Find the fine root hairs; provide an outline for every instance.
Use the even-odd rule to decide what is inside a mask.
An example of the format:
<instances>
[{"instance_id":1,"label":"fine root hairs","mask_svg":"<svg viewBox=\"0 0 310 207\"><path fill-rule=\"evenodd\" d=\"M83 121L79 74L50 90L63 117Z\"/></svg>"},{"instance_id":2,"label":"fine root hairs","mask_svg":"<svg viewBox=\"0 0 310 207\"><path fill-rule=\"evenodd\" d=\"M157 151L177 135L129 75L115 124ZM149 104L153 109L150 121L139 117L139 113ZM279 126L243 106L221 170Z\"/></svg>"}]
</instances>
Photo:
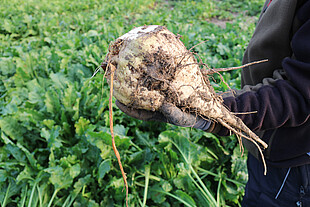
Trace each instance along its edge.
<instances>
[{"instance_id":1,"label":"fine root hairs","mask_svg":"<svg viewBox=\"0 0 310 207\"><path fill-rule=\"evenodd\" d=\"M260 60L252 62L239 66L235 67L222 68L218 68L210 69L211 70L207 71L207 74L211 74L219 72L223 72L233 70L244 68L249 66L261 63L266 62L269 60L267 59L262 59L264 60Z\"/></svg>"},{"instance_id":2,"label":"fine root hairs","mask_svg":"<svg viewBox=\"0 0 310 207\"><path fill-rule=\"evenodd\" d=\"M97 67L90 79L92 79L100 70L102 66L98 66L100 67Z\"/></svg>"},{"instance_id":3,"label":"fine root hairs","mask_svg":"<svg viewBox=\"0 0 310 207\"><path fill-rule=\"evenodd\" d=\"M128 196L129 190L127 181L127 177L122 165L120 155L116 147L114 134L113 125L113 108L112 104L113 92L113 83L114 73L116 69L116 67L109 61L107 66L107 70L110 69L110 74L111 72L110 79L110 87L109 106L109 113L110 129L112 140L112 144L113 150L116 156L122 175L126 191L126 207L128 207Z\"/></svg>"},{"instance_id":4,"label":"fine root hairs","mask_svg":"<svg viewBox=\"0 0 310 207\"><path fill-rule=\"evenodd\" d=\"M225 127L235 133L238 138L240 144L240 141L242 145L242 141L241 141L238 136L244 137L245 138L252 142L257 148L259 152L260 153L264 168L264 175L268 174L267 173L267 167L265 159L261 148L258 144L257 142L258 142L264 146L266 148L260 141L261 140L255 140L251 137L246 136L246 135L239 131L235 129L224 121L223 120L219 120L220 123Z\"/></svg>"}]
</instances>

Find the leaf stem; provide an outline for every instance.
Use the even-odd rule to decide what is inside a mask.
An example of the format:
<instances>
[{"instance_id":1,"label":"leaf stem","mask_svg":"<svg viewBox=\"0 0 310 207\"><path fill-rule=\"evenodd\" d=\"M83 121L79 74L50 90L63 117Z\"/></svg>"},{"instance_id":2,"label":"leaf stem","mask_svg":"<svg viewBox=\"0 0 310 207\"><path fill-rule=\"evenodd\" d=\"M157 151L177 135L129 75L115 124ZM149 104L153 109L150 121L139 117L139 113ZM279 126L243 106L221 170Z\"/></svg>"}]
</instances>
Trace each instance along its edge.
<instances>
[{"instance_id":1,"label":"leaf stem","mask_svg":"<svg viewBox=\"0 0 310 207\"><path fill-rule=\"evenodd\" d=\"M220 179L218 183L217 192L217 206L220 206L220 189L222 181L222 177L223 176L219 175Z\"/></svg>"},{"instance_id":2,"label":"leaf stem","mask_svg":"<svg viewBox=\"0 0 310 207\"><path fill-rule=\"evenodd\" d=\"M175 195L165 191L161 190L159 190L155 189L154 191L158 191L157 192L165 194L170 196L174 198L184 204L184 205L189 207L193 207L193 206L182 199L180 197L176 196Z\"/></svg>"},{"instance_id":3,"label":"leaf stem","mask_svg":"<svg viewBox=\"0 0 310 207\"><path fill-rule=\"evenodd\" d=\"M213 206L215 205L216 207L216 201L215 199L208 189L200 178L191 165L189 165L191 171L194 175L203 189L202 193L203 192L205 192L206 195L207 193L207 198L211 203L212 207Z\"/></svg>"},{"instance_id":4,"label":"leaf stem","mask_svg":"<svg viewBox=\"0 0 310 207\"><path fill-rule=\"evenodd\" d=\"M2 206L5 207L6 205L6 203L8 199L8 195L11 187L11 183L9 183L5 196L4 200L3 201Z\"/></svg>"},{"instance_id":5,"label":"leaf stem","mask_svg":"<svg viewBox=\"0 0 310 207\"><path fill-rule=\"evenodd\" d=\"M53 194L49 203L47 207L50 207L51 206L54 199L56 195L60 189L56 189Z\"/></svg>"},{"instance_id":6,"label":"leaf stem","mask_svg":"<svg viewBox=\"0 0 310 207\"><path fill-rule=\"evenodd\" d=\"M62 207L66 207L66 204L68 207L69 205L68 206L67 203L70 199L71 195L69 195L66 199L62 206Z\"/></svg>"},{"instance_id":7,"label":"leaf stem","mask_svg":"<svg viewBox=\"0 0 310 207\"><path fill-rule=\"evenodd\" d=\"M145 185L144 194L142 207L145 207L147 198L148 190L149 181L150 175L150 167L151 169L150 165L146 165L148 166L145 166Z\"/></svg>"},{"instance_id":8,"label":"leaf stem","mask_svg":"<svg viewBox=\"0 0 310 207\"><path fill-rule=\"evenodd\" d=\"M220 178L220 176L212 172L199 167L197 169L205 173L215 177ZM233 183L237 185L245 186L245 184L229 178L225 178L225 180L226 180Z\"/></svg>"},{"instance_id":9,"label":"leaf stem","mask_svg":"<svg viewBox=\"0 0 310 207\"><path fill-rule=\"evenodd\" d=\"M26 188L24 192L24 195L22 196L23 198L22 199L21 206L25 206L26 198L27 197L28 185L26 185L25 188Z\"/></svg>"},{"instance_id":10,"label":"leaf stem","mask_svg":"<svg viewBox=\"0 0 310 207\"><path fill-rule=\"evenodd\" d=\"M32 201L34 193L36 186L36 182L35 182L33 187L31 193L28 204L28 207L31 207L32 203Z\"/></svg>"},{"instance_id":11,"label":"leaf stem","mask_svg":"<svg viewBox=\"0 0 310 207\"><path fill-rule=\"evenodd\" d=\"M207 188L204 184L203 182L197 174L193 168L190 162L185 155L178 145L173 141L171 139L171 141L181 154L186 163L189 167L191 171L197 180L198 180L199 184L198 184L192 176L191 176L189 172L188 174L193 181L194 181L196 185L199 189L211 203L212 206L216 205L216 201L215 199Z\"/></svg>"}]
</instances>

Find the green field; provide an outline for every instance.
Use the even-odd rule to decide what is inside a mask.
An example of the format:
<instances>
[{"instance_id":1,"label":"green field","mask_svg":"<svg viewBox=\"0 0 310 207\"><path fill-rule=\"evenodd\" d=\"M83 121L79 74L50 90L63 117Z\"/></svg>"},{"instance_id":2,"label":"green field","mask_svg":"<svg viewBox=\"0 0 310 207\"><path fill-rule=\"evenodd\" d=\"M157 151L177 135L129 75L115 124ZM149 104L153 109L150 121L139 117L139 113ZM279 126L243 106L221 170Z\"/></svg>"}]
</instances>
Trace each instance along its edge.
<instances>
[{"instance_id":1,"label":"green field","mask_svg":"<svg viewBox=\"0 0 310 207\"><path fill-rule=\"evenodd\" d=\"M125 206L125 194L122 176L112 149L109 127L108 108L108 87L102 72L91 79L92 74L104 59L111 42L134 27L153 24L164 25L171 31L182 36L182 40L188 48L199 44L194 50L209 67L228 67L241 65L242 56L255 27L264 0L239 1L235 0L203 0L197 1L137 0L103 1L95 0L0 0L0 207L23 206L31 207L68 206ZM237 140L234 136L222 137L194 129L178 127L161 123L139 121L124 114L114 105L114 128L116 135L116 141L128 179L129 187L129 206L161 206L165 207L194 206L240 206L247 178L246 155L241 156ZM240 71L231 71L222 75L231 88L238 88L240 84ZM210 79L216 90L228 90L226 84L220 81L218 75Z\"/></svg>"}]
</instances>

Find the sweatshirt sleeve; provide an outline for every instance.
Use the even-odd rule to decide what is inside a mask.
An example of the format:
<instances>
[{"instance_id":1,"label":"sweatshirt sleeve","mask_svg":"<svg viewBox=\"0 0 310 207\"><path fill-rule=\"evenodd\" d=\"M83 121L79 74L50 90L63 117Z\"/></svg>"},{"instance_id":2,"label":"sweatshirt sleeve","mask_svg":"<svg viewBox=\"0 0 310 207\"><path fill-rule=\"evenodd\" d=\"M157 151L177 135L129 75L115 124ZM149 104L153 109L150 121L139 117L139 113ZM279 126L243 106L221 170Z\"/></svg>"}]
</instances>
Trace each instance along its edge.
<instances>
[{"instance_id":1,"label":"sweatshirt sleeve","mask_svg":"<svg viewBox=\"0 0 310 207\"><path fill-rule=\"evenodd\" d=\"M307 121L310 115L310 11L310 4L308 1L306 6L302 8L303 10L298 12L298 17L303 24L294 35L291 42L293 57L288 57L282 60L282 69L274 72L279 74L279 71L285 74L285 78L275 79L272 80L272 84L263 84L267 79L263 80L259 87L253 86L248 90L235 97L232 96L224 98L224 104L233 112L252 112L247 114L238 115L249 128L254 131L273 129L281 127L294 127L302 125L303 123ZM227 135L229 130L222 128L219 132L220 135Z\"/></svg>"}]
</instances>

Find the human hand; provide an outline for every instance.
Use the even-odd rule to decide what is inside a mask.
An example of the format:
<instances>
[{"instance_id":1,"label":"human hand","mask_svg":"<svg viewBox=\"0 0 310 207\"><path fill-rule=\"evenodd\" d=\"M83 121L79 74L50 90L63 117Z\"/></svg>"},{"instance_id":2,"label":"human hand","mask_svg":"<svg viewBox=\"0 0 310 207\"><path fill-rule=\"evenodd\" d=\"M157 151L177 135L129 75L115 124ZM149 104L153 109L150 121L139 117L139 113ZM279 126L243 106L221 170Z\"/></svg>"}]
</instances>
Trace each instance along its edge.
<instances>
[{"instance_id":1,"label":"human hand","mask_svg":"<svg viewBox=\"0 0 310 207\"><path fill-rule=\"evenodd\" d=\"M191 127L199 129L206 131L210 127L211 123L212 122L199 116L196 116L192 114L184 112L179 108L169 103L164 103L160 109L158 110L160 111L154 111L156 112L140 109L136 109L128 107L116 100L116 104L120 110L131 117L145 121L156 121L168 123L184 127Z\"/></svg>"}]
</instances>

